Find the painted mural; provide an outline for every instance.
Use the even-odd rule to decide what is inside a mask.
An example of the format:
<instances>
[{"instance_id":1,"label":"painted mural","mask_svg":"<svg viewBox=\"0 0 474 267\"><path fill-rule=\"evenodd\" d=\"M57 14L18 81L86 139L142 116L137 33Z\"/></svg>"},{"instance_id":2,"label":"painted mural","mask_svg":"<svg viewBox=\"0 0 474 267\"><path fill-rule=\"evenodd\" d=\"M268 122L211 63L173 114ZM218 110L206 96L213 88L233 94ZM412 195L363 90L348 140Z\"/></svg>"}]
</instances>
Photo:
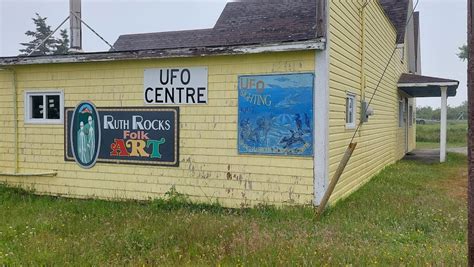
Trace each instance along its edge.
<instances>
[{"instance_id":1,"label":"painted mural","mask_svg":"<svg viewBox=\"0 0 474 267\"><path fill-rule=\"evenodd\" d=\"M256 76L239 76L239 102L238 145L239 153L246 154L313 156L313 89L314 75L310 73L297 74L266 75Z\"/></svg>"},{"instance_id":2,"label":"painted mural","mask_svg":"<svg viewBox=\"0 0 474 267\"><path fill-rule=\"evenodd\" d=\"M100 145L100 124L98 115L95 107L91 102L85 101L79 104L74 110L72 116L70 126L71 124L70 135L72 152L77 163L84 168L90 168L94 166L97 158Z\"/></svg>"}]
</instances>

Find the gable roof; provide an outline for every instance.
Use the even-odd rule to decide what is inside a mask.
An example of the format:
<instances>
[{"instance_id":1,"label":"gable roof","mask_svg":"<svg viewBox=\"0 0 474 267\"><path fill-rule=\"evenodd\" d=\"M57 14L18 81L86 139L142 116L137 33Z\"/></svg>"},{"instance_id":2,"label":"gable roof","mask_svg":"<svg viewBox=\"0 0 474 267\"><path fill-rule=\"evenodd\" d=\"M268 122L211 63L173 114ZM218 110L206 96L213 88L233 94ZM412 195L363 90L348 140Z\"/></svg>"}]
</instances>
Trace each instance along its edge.
<instances>
[{"instance_id":1,"label":"gable roof","mask_svg":"<svg viewBox=\"0 0 474 267\"><path fill-rule=\"evenodd\" d=\"M397 31L397 43L399 44L404 43L407 22L408 18L409 8L409 0L380 0L380 3L389 19L390 19Z\"/></svg>"},{"instance_id":2,"label":"gable roof","mask_svg":"<svg viewBox=\"0 0 474 267\"><path fill-rule=\"evenodd\" d=\"M212 29L207 29L139 34L120 35L114 45L115 51L128 51L150 49L160 49L190 47L206 47L227 46L251 44L265 44L304 41L316 39L316 5L319 0L245 0L243 1L227 3L216 24Z\"/></svg>"},{"instance_id":3,"label":"gable roof","mask_svg":"<svg viewBox=\"0 0 474 267\"><path fill-rule=\"evenodd\" d=\"M114 45L115 51L131 51L151 49L163 49L193 47L210 47L253 44L263 44L312 40L316 38L316 10L318 2L324 0L242 0L240 1L227 3L217 22L213 28L207 29L192 30L138 34L128 34L119 36ZM408 13L409 0L380 0L381 5L397 31L397 43L403 43Z\"/></svg>"},{"instance_id":4,"label":"gable roof","mask_svg":"<svg viewBox=\"0 0 474 267\"><path fill-rule=\"evenodd\" d=\"M0 57L0 66L81 62L94 62L120 60L185 57L212 55L228 55L283 51L294 51L318 49L325 49L325 43L326 14L325 0L236 0L239 2L232 2L228 3L214 27L209 29L121 35L114 44L115 51L46 56L28 56ZM390 7L398 8L401 3L409 0L379 0L384 3L385 9L390 11ZM405 24L400 24L399 31L404 30L400 36L404 36ZM392 19L399 19L395 15Z\"/></svg>"}]
</instances>

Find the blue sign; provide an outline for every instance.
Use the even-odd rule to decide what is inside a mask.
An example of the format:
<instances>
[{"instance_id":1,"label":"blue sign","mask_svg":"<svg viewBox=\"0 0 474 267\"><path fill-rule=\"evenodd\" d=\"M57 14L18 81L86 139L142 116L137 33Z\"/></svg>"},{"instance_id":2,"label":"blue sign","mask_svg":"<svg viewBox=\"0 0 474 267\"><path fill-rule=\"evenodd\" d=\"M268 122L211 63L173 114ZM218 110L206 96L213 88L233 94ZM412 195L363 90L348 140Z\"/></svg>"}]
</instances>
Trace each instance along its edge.
<instances>
[{"instance_id":1,"label":"blue sign","mask_svg":"<svg viewBox=\"0 0 474 267\"><path fill-rule=\"evenodd\" d=\"M298 74L265 75L257 76L240 76L238 88L239 94L238 115L238 145L239 153L246 154L313 156L313 89L314 75L310 73Z\"/></svg>"}]
</instances>

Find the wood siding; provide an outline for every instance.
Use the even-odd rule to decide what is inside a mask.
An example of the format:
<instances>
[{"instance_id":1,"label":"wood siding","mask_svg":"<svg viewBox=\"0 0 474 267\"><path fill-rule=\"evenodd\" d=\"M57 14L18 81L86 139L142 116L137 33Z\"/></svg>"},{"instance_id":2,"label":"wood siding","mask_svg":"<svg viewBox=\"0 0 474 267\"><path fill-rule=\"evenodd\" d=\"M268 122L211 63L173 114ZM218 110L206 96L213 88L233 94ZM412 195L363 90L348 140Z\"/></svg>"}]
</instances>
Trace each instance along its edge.
<instances>
[{"instance_id":1,"label":"wood siding","mask_svg":"<svg viewBox=\"0 0 474 267\"><path fill-rule=\"evenodd\" d=\"M330 102L329 135L329 178L333 175L356 129L346 129L345 119L346 105L345 95L349 92L357 95L357 122L361 113L361 99L369 101L374 93L380 78L396 44L396 32L386 15L377 1L369 1L365 9L365 18L363 22L361 10L364 1L330 0L329 30L330 46ZM405 135L405 128L399 128L398 102L401 96L398 91L397 84L400 74L407 71L406 60L402 60L403 49L399 49L393 58L371 104L375 114L361 128L355 139L358 145L331 199L332 203L346 196L357 189L386 166L402 158L405 153L404 141ZM414 149L414 126L409 129L409 150ZM364 82L363 75L365 71L365 90L362 89ZM414 107L414 99L408 100ZM364 53L362 49L365 42Z\"/></svg>"},{"instance_id":2,"label":"wood siding","mask_svg":"<svg viewBox=\"0 0 474 267\"><path fill-rule=\"evenodd\" d=\"M239 155L237 151L237 75L303 72L315 72L314 51L304 51L232 56L105 62L99 63L55 64L17 67L18 92L17 96L19 119L19 167L22 174L57 170L57 177L14 177L0 176L0 180L9 184L32 188L38 193L84 198L93 197L108 199L145 199L161 197L175 185L177 192L189 195L192 200L206 202L217 201L227 207L253 206L257 204L310 204L313 199L313 158ZM180 164L179 168L107 164L99 163L91 170L81 169L75 162L64 162L64 125L33 125L24 123L24 90L62 89L64 93L66 107L73 107L83 100L91 100L99 107L114 107L143 106L143 77L145 68L188 67L206 65L209 69L209 104L202 106L180 106ZM2 137L0 141L0 172L14 172L14 149L13 110L11 72L0 71L0 122Z\"/></svg>"}]
</instances>

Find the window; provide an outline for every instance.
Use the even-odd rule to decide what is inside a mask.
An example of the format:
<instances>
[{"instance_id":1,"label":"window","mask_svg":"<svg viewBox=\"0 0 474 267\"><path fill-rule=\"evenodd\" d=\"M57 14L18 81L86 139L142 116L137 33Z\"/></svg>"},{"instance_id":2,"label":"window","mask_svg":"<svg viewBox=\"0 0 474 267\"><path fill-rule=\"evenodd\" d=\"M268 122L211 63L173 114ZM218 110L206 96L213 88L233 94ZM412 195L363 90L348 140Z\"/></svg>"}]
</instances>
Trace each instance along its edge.
<instances>
[{"instance_id":1,"label":"window","mask_svg":"<svg viewBox=\"0 0 474 267\"><path fill-rule=\"evenodd\" d=\"M350 93L348 93L346 97L346 127L347 129L351 129L355 128L356 124L356 97L354 94Z\"/></svg>"},{"instance_id":2,"label":"window","mask_svg":"<svg viewBox=\"0 0 474 267\"><path fill-rule=\"evenodd\" d=\"M64 106L63 101L63 91L27 91L25 94L25 122L28 123L51 124L59 124L63 123L63 110Z\"/></svg>"},{"instance_id":3,"label":"window","mask_svg":"<svg viewBox=\"0 0 474 267\"><path fill-rule=\"evenodd\" d=\"M405 45L403 44L398 44L397 47L398 51L399 49L400 59L401 63L403 63L405 59Z\"/></svg>"}]
</instances>

